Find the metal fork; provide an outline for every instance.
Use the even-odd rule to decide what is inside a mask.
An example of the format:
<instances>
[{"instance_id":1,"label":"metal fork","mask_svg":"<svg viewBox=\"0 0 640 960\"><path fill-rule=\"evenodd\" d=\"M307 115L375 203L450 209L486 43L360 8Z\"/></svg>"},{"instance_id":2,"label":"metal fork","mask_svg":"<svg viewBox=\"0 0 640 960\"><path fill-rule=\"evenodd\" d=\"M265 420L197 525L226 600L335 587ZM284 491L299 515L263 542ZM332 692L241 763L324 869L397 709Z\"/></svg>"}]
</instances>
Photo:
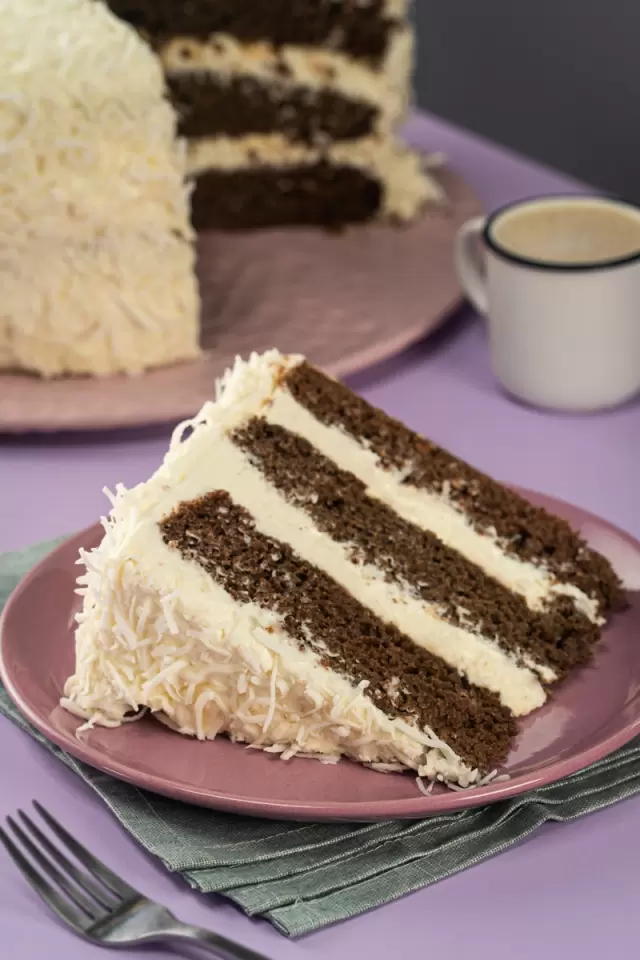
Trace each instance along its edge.
<instances>
[{"instance_id":1,"label":"metal fork","mask_svg":"<svg viewBox=\"0 0 640 960\"><path fill-rule=\"evenodd\" d=\"M0 826L0 840L13 860L30 884L51 909L79 935L99 945L114 948L122 948L159 941L174 944L178 941L191 941L224 960L268 960L264 956L205 929L182 923L165 907L148 899L129 885L86 849L37 801L33 801L36 811L59 841L59 846L22 810L18 811L19 823L10 815L6 820L15 840ZM72 862L66 854L72 855L76 862Z\"/></svg>"}]
</instances>

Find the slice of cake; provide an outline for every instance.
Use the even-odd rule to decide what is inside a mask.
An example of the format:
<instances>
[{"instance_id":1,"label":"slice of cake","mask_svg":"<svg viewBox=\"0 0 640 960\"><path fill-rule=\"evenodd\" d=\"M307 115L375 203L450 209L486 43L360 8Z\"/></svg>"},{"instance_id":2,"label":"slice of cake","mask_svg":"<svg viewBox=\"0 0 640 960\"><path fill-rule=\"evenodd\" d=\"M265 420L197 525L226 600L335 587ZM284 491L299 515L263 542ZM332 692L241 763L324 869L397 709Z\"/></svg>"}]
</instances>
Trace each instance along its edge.
<instances>
[{"instance_id":1,"label":"slice of cake","mask_svg":"<svg viewBox=\"0 0 640 960\"><path fill-rule=\"evenodd\" d=\"M180 117L180 132L189 139L189 171L195 178L192 219L198 227L245 228L294 224L337 226L380 218L410 220L418 214L427 200L438 199L439 190L423 171L418 156L394 139L410 101L414 36L407 14L408 0L269 0L192 0L185 4L156 0L108 0L112 9L139 29L157 53L165 69L169 90Z\"/></svg>"},{"instance_id":2,"label":"slice of cake","mask_svg":"<svg viewBox=\"0 0 640 960\"><path fill-rule=\"evenodd\" d=\"M235 740L288 756L296 753L412 768L424 776L466 786L489 774L506 759L516 731L516 719L543 705L553 685L589 659L605 618L620 597L620 584L607 561L589 549L568 526L419 436L298 358L272 352L235 365L219 386L218 400L176 431L163 465L148 482L116 494L101 546L82 557L87 571L80 581L84 602L76 633L76 672L66 685L64 705L91 724L117 725L143 707L179 731L205 740L225 732Z\"/></svg>"},{"instance_id":3,"label":"slice of cake","mask_svg":"<svg viewBox=\"0 0 640 960\"><path fill-rule=\"evenodd\" d=\"M199 300L195 278L184 148L176 139L176 114L164 95L164 76L156 57L128 24L119 20L104 5L93 0L16 0L3 4L0 37L0 325L0 368L20 368L45 375L129 372L197 356Z\"/></svg>"}]
</instances>

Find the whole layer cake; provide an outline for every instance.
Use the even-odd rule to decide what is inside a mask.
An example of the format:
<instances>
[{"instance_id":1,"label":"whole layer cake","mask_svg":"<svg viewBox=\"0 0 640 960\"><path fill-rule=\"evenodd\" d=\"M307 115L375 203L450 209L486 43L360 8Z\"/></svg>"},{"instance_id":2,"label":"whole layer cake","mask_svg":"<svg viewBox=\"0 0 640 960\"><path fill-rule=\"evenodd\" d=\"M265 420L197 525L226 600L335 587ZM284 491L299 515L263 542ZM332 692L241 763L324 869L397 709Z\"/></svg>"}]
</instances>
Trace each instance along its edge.
<instances>
[{"instance_id":1,"label":"whole layer cake","mask_svg":"<svg viewBox=\"0 0 640 960\"><path fill-rule=\"evenodd\" d=\"M195 278L184 146L176 140L176 115L165 96L163 72L155 56L132 28L95 0L12 0L3 4L0 44L0 368L20 368L46 375L128 372L197 356L199 300Z\"/></svg>"},{"instance_id":2,"label":"whole layer cake","mask_svg":"<svg viewBox=\"0 0 640 960\"><path fill-rule=\"evenodd\" d=\"M414 35L407 16L408 0L198 0L182 4L167 0L109 0L112 10L136 26L158 54L165 70L169 91L180 118L180 132L189 139L189 172L195 179L192 216L197 227L247 228L289 224L336 226L383 217L408 221L418 214L428 199L437 200L440 191L422 170L420 158L394 138L410 100Z\"/></svg>"},{"instance_id":3,"label":"whole layer cake","mask_svg":"<svg viewBox=\"0 0 640 960\"><path fill-rule=\"evenodd\" d=\"M479 782L505 761L517 731L516 720L543 705L556 683L590 659L605 618L621 598L618 579L605 559L589 549L570 527L406 428L299 358L272 352L237 363L220 384L218 398L176 431L163 465L148 482L116 494L101 546L82 557L87 569L80 582L84 599L76 636L76 668L65 689L64 705L91 724L118 725L144 707L181 733L208 740L220 734L288 757L296 753L328 759L346 757L464 786Z\"/></svg>"}]
</instances>

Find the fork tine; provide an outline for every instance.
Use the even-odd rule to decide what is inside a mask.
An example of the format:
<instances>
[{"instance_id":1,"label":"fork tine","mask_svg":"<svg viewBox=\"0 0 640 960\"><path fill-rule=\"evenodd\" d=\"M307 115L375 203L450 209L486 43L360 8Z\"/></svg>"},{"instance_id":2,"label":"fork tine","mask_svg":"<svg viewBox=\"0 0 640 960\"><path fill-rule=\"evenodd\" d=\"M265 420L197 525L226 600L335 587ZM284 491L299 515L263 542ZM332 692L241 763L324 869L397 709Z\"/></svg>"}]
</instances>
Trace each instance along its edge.
<instances>
[{"instance_id":1,"label":"fork tine","mask_svg":"<svg viewBox=\"0 0 640 960\"><path fill-rule=\"evenodd\" d=\"M38 801L34 800L33 805L51 829L72 854L104 885L113 893L122 898L127 899L140 896L139 892L130 886L108 868L104 863L94 856L65 829Z\"/></svg>"},{"instance_id":2,"label":"fork tine","mask_svg":"<svg viewBox=\"0 0 640 960\"><path fill-rule=\"evenodd\" d=\"M19 810L18 814L24 824L31 833L59 867L69 876L105 910L113 910L121 900L117 897L115 904L112 898L116 895L108 893L105 887L99 884L87 873L81 870L62 853L24 811Z\"/></svg>"},{"instance_id":3,"label":"fork tine","mask_svg":"<svg viewBox=\"0 0 640 960\"><path fill-rule=\"evenodd\" d=\"M7 822L18 839L26 849L30 856L50 878L74 903L90 920L97 920L102 911L93 903L73 884L58 869L39 849L20 826L13 818L9 816Z\"/></svg>"},{"instance_id":4,"label":"fork tine","mask_svg":"<svg viewBox=\"0 0 640 960\"><path fill-rule=\"evenodd\" d=\"M38 872L0 826L0 840L16 865L31 886L53 911L65 922L76 930L83 931L86 925L86 920L78 910L68 901L59 894Z\"/></svg>"}]
</instances>

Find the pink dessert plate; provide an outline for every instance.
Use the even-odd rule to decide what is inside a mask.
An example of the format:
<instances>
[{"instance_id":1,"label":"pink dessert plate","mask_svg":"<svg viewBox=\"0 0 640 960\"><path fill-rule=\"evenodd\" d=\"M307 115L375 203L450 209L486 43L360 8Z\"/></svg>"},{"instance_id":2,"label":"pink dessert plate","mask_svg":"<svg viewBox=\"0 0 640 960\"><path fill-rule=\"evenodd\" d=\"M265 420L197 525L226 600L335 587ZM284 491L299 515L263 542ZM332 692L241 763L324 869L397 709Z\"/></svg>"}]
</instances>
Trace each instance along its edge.
<instances>
[{"instance_id":1,"label":"pink dessert plate","mask_svg":"<svg viewBox=\"0 0 640 960\"><path fill-rule=\"evenodd\" d=\"M444 168L434 171L442 186L448 203L409 227L370 226L333 234L312 230L259 231L243 234L209 232L199 235L198 268L202 298L202 359L130 377L40 379L31 375L0 371L0 432L14 432L112 429L174 422L193 416L213 394L215 379L239 356L272 348L305 354L313 363L340 378L393 355L437 328L459 303L462 296L454 268L453 247L457 227L480 212L480 204L470 187L454 171Z\"/></svg>"},{"instance_id":2,"label":"pink dessert plate","mask_svg":"<svg viewBox=\"0 0 640 960\"><path fill-rule=\"evenodd\" d=\"M418 818L498 801L556 781L608 755L640 733L640 591L630 591L630 607L616 616L604 632L593 663L567 682L544 708L522 721L518 738L504 771L510 779L462 792L450 791L438 784L430 796L423 796L411 774L382 774L345 760L333 766L302 758L286 761L233 743L223 737L211 742L200 742L180 736L149 716L116 729L95 728L76 737L79 721L58 705L64 682L74 668L73 618L79 602L74 592L78 548L98 545L102 528L94 527L75 536L45 559L17 588L4 611L0 641L0 673L9 695L34 726L63 749L92 766L145 789L191 803L235 813L280 819L372 821L382 819ZM571 505L524 491L531 500L565 517L600 549L611 546L610 557L624 557L624 566L639 587L640 543L609 524Z\"/></svg>"}]
</instances>

